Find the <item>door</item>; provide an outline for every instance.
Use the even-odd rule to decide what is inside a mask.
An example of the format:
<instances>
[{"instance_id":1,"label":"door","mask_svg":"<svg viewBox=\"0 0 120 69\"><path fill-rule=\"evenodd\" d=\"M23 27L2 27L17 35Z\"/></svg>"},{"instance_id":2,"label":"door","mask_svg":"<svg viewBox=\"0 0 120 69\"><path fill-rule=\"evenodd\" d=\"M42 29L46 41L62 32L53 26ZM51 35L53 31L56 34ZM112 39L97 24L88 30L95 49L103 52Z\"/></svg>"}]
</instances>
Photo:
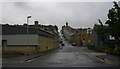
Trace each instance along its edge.
<instances>
[{"instance_id":1,"label":"door","mask_svg":"<svg viewBox=\"0 0 120 69\"><path fill-rule=\"evenodd\" d=\"M7 40L2 40L2 50L5 51L6 51L7 44Z\"/></svg>"}]
</instances>

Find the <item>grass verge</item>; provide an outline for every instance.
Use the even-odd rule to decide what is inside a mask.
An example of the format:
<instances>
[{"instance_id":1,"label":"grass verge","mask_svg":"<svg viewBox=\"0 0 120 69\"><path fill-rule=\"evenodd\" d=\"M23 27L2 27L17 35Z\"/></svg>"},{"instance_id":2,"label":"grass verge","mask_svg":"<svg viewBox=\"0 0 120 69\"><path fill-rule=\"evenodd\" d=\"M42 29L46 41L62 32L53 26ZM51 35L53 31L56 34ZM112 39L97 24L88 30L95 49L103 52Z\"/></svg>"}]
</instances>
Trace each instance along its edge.
<instances>
[{"instance_id":1,"label":"grass verge","mask_svg":"<svg viewBox=\"0 0 120 69\"><path fill-rule=\"evenodd\" d=\"M99 52L103 52L115 54L118 55L116 54L120 54L120 47L119 46L114 48L115 49L113 49L108 46L103 45L99 45L95 46L91 45L87 47L93 50L95 50Z\"/></svg>"},{"instance_id":2,"label":"grass verge","mask_svg":"<svg viewBox=\"0 0 120 69\"><path fill-rule=\"evenodd\" d=\"M8 58L19 57L25 55L23 53L13 52L2 52L2 58Z\"/></svg>"}]
</instances>

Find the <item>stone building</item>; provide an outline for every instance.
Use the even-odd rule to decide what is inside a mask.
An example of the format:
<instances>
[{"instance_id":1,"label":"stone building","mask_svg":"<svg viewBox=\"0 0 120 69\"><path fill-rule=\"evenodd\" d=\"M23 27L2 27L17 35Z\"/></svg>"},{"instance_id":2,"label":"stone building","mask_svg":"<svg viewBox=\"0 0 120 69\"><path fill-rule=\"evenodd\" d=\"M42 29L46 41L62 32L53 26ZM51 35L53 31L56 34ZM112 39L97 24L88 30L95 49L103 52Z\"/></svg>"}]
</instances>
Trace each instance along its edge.
<instances>
[{"instance_id":1,"label":"stone building","mask_svg":"<svg viewBox=\"0 0 120 69\"><path fill-rule=\"evenodd\" d=\"M31 54L29 53L34 53L46 51L55 49L59 47L59 43L55 41L57 40L56 39L55 34L50 33L46 31L40 29L36 27L32 27L28 26L28 34L27 31L27 25L2 25L2 41L3 53L4 51L11 52L15 52L26 53Z\"/></svg>"},{"instance_id":2,"label":"stone building","mask_svg":"<svg viewBox=\"0 0 120 69\"><path fill-rule=\"evenodd\" d=\"M95 24L92 31L91 36L92 40L91 41L91 45L97 46L98 45L105 45L110 47L111 48L115 48L115 47L120 45L119 42L120 44L120 42L115 40L114 36L111 35L113 34L111 34L109 26L104 25L103 27L104 29L103 28L104 32L102 32L102 36L104 36L104 40L102 40L100 36L101 34L98 33L96 29L100 30L99 29L100 25L96 24Z\"/></svg>"},{"instance_id":3,"label":"stone building","mask_svg":"<svg viewBox=\"0 0 120 69\"><path fill-rule=\"evenodd\" d=\"M90 28L86 28L82 29L83 28L77 29L75 29L69 26L68 27L68 23L66 23L66 26L62 26L62 33L64 37L69 41L67 42L74 43L78 46L87 46L91 41L91 37L89 32L87 31L91 29Z\"/></svg>"}]
</instances>

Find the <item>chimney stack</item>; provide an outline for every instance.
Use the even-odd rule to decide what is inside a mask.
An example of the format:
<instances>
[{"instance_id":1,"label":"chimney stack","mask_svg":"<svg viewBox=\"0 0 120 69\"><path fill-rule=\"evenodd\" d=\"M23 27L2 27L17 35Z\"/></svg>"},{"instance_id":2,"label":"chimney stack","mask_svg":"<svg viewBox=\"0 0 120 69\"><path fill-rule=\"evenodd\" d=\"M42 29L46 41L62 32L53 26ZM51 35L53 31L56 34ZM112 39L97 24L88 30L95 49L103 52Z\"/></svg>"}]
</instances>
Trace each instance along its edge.
<instances>
[{"instance_id":1,"label":"chimney stack","mask_svg":"<svg viewBox=\"0 0 120 69\"><path fill-rule=\"evenodd\" d=\"M39 21L38 23L38 21L34 21L36 27L37 26L38 26Z\"/></svg>"},{"instance_id":2,"label":"chimney stack","mask_svg":"<svg viewBox=\"0 0 120 69\"><path fill-rule=\"evenodd\" d=\"M66 26L68 26L68 22L66 22Z\"/></svg>"}]
</instances>

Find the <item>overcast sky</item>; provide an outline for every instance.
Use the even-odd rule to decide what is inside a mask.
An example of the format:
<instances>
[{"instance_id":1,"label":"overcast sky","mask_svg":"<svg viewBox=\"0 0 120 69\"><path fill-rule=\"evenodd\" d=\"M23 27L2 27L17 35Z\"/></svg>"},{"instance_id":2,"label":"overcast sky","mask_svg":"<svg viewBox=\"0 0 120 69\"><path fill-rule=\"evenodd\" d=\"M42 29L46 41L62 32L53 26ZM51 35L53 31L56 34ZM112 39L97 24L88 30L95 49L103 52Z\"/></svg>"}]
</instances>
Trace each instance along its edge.
<instances>
[{"instance_id":1,"label":"overcast sky","mask_svg":"<svg viewBox=\"0 0 120 69\"><path fill-rule=\"evenodd\" d=\"M33 17L29 20L29 24L34 24L33 21L38 20L40 24L47 25L45 24L57 25L61 30L61 26L65 25L65 23L67 20L70 26L75 28L86 27L93 27L95 23L98 23L98 19L101 19L104 23L107 19L107 14L109 9L113 7L113 3L111 2L3 2L2 5L2 23L17 24L22 24L26 22L26 18L29 14L30 15Z\"/></svg>"}]
</instances>

